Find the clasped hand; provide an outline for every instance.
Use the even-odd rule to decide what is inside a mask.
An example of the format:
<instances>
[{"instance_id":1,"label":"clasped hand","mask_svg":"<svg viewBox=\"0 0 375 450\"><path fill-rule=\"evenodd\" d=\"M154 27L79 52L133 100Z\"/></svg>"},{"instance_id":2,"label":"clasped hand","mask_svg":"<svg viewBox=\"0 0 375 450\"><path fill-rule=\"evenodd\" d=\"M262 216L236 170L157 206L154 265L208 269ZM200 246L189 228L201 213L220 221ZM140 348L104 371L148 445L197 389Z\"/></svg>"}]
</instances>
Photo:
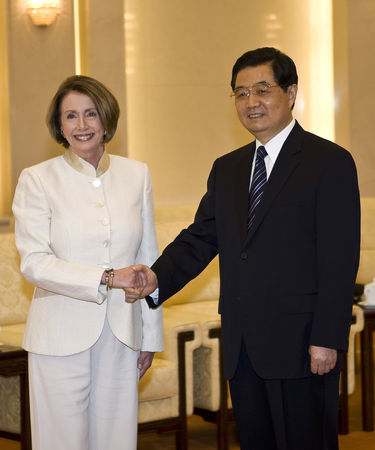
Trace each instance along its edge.
<instances>
[{"instance_id":1,"label":"clasped hand","mask_svg":"<svg viewBox=\"0 0 375 450\"><path fill-rule=\"evenodd\" d=\"M135 265L115 271L115 275L113 281L113 288L123 289L125 292L125 300L129 303L133 303L139 299L143 298L153 292L158 286L157 278L154 272L148 267L144 265Z\"/></svg>"}]
</instances>

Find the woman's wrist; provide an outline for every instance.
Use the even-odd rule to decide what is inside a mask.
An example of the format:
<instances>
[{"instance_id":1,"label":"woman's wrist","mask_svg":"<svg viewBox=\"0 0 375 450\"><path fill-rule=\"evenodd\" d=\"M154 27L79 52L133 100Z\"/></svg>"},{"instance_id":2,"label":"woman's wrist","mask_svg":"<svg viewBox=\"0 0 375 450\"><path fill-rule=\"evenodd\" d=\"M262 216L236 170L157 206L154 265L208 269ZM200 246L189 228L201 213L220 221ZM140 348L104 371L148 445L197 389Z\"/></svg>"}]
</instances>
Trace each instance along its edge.
<instances>
[{"instance_id":1,"label":"woman's wrist","mask_svg":"<svg viewBox=\"0 0 375 450\"><path fill-rule=\"evenodd\" d=\"M113 281L115 273L113 268L108 268L110 269L105 269L105 271L103 272L101 280L101 284L103 284L107 287L106 288L107 291L112 289L113 285Z\"/></svg>"}]
</instances>

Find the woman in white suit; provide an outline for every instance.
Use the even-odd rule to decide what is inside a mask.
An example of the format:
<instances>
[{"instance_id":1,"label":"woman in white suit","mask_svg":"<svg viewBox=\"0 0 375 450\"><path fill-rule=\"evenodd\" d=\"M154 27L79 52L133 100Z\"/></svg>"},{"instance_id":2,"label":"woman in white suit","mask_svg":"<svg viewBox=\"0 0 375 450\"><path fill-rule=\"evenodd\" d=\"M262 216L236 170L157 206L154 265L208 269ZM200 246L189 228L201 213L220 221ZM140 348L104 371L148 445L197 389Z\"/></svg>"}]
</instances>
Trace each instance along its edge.
<instances>
[{"instance_id":1,"label":"woman in white suit","mask_svg":"<svg viewBox=\"0 0 375 450\"><path fill-rule=\"evenodd\" d=\"M106 87L96 80L86 76L72 76L63 82L52 100L46 121L53 137L66 148L65 154L28 168L21 173L14 198L13 209L16 220L16 244L21 256L21 270L27 280L36 286L26 326L23 345L29 353L29 368L32 440L34 450L132 450L136 449L138 380L151 364L154 352L163 350L162 310L150 310L144 300L132 304L126 303L123 289L135 280L131 269L120 269L136 263L151 264L158 255L153 216L152 188L147 166L143 163L106 153L104 146L115 134L119 113L118 103Z\"/></svg>"}]
</instances>

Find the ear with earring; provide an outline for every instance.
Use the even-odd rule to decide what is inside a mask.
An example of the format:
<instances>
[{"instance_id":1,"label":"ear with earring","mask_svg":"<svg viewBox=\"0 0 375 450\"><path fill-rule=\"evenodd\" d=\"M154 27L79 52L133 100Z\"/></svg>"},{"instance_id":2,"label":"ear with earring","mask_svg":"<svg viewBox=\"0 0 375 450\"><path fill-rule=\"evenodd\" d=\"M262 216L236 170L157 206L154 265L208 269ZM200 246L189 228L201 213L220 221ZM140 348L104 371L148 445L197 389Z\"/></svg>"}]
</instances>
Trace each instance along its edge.
<instances>
[{"instance_id":1,"label":"ear with earring","mask_svg":"<svg viewBox=\"0 0 375 450\"><path fill-rule=\"evenodd\" d=\"M61 126L60 131L61 134L64 138L64 131L62 127Z\"/></svg>"}]
</instances>

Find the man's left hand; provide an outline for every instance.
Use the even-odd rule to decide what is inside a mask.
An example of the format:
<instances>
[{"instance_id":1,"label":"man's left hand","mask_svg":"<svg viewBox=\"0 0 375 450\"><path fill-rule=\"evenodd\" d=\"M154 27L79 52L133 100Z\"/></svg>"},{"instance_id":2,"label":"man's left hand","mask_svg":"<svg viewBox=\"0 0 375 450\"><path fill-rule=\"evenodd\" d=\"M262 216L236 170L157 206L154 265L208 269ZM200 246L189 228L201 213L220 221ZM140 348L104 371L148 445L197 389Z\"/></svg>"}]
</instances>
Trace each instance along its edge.
<instances>
[{"instance_id":1,"label":"man's left hand","mask_svg":"<svg viewBox=\"0 0 375 450\"><path fill-rule=\"evenodd\" d=\"M309 352L311 359L311 372L315 374L323 375L328 373L335 367L337 360L337 350L328 348L315 346L311 345L309 348Z\"/></svg>"},{"instance_id":2,"label":"man's left hand","mask_svg":"<svg viewBox=\"0 0 375 450\"><path fill-rule=\"evenodd\" d=\"M151 365L153 360L154 354L154 352L142 351L141 351L138 359L137 366L140 371L140 378L144 375L147 370Z\"/></svg>"}]
</instances>

